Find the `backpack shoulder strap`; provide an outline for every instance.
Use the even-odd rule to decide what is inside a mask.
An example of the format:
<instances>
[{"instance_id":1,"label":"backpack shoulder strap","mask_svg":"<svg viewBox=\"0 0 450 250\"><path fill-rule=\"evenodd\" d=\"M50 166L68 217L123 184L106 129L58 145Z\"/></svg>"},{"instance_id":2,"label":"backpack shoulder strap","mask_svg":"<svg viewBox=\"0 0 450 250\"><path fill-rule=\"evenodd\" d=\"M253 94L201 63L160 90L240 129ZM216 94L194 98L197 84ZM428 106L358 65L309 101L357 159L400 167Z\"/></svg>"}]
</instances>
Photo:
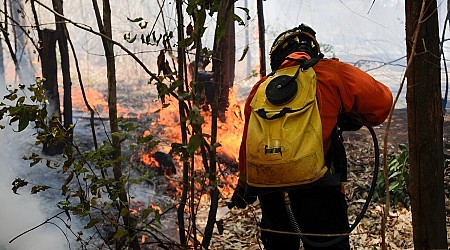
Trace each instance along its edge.
<instances>
[{"instance_id":1,"label":"backpack shoulder strap","mask_svg":"<svg viewBox=\"0 0 450 250\"><path fill-rule=\"evenodd\" d=\"M312 67L316 64L322 59L318 58L312 58L308 60L295 59L293 58L287 57L286 60L294 61L299 62L301 67L303 70L307 70L308 68Z\"/></svg>"},{"instance_id":2,"label":"backpack shoulder strap","mask_svg":"<svg viewBox=\"0 0 450 250\"><path fill-rule=\"evenodd\" d=\"M287 57L284 59L287 60L298 62L300 63L300 66L302 70L306 70L318 63L321 59L322 58L312 58L308 60L300 59L298 59ZM270 76L274 75L277 69L276 69L267 75Z\"/></svg>"}]
</instances>

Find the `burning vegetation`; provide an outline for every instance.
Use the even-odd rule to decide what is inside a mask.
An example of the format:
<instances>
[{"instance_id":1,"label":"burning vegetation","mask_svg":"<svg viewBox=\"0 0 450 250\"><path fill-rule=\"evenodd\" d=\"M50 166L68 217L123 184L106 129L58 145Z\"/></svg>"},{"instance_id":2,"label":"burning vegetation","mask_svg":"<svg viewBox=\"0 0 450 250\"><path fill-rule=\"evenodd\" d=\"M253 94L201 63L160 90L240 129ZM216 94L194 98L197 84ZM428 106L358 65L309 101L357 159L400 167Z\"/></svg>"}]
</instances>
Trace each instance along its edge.
<instances>
[{"instance_id":1,"label":"burning vegetation","mask_svg":"<svg viewBox=\"0 0 450 250\"><path fill-rule=\"evenodd\" d=\"M149 167L154 170L157 174L170 176L172 184L170 189L175 191L175 194L181 194L181 176L183 163L179 156L173 153L170 143L181 143L181 135L179 113L178 107L172 104L164 108L159 108L151 113L156 114L157 119L149 124L150 129L144 131L143 136L155 135L162 140L157 146L150 150L140 152L140 160L144 165ZM218 187L223 198L227 198L231 196L233 189L237 182L237 175L238 155L243 126L243 111L240 104L233 98L230 98L230 103L229 107L225 113L226 121L224 122L218 121L218 142L220 145L217 149L216 161L218 165L218 176L219 182ZM205 170L200 148L193 155L193 163L195 170L195 175L198 177L204 176L204 180L195 185L197 190L203 189L209 185L209 181L205 174ZM203 131L206 135L211 133L211 115L210 111L206 109L202 109L201 114L204 118L204 122L202 126ZM234 95L230 94L230 97Z\"/></svg>"}]
</instances>

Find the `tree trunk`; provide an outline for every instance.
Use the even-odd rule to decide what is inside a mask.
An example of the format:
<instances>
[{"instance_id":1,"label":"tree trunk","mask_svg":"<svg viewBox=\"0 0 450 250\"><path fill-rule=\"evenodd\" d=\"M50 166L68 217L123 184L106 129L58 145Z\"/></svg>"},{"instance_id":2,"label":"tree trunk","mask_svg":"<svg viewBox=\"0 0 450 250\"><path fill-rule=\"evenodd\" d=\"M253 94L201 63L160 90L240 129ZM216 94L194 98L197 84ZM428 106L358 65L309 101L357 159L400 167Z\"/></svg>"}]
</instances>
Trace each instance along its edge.
<instances>
[{"instance_id":1,"label":"tree trunk","mask_svg":"<svg viewBox=\"0 0 450 250\"><path fill-rule=\"evenodd\" d=\"M234 33L234 22L232 16L234 12L234 1L221 1L221 5L217 15L217 24L215 32L213 55L213 71L214 81L216 88L215 98L212 107L211 140L210 145L215 145L217 141L217 119L220 119L223 111L221 107L225 103L228 107L228 95L234 76L235 53L234 36L230 32ZM203 248L208 249L213 232L214 226L216 222L216 215L218 206L219 192L217 186L212 186L210 193L210 209L202 243ZM216 147L211 147L209 154L210 163L209 178L211 185L217 185L217 180ZM226 100L223 92L226 92Z\"/></svg>"},{"instance_id":2,"label":"tree trunk","mask_svg":"<svg viewBox=\"0 0 450 250\"><path fill-rule=\"evenodd\" d=\"M437 4L435 0L414 1L410 0L405 3L406 11L407 58L411 61L406 73L407 79L407 105L409 142L410 186L414 243L415 249L447 249L447 239L444 195L443 130L443 120L441 102L439 35ZM413 43L415 35L417 35L417 46Z\"/></svg>"},{"instance_id":3,"label":"tree trunk","mask_svg":"<svg viewBox=\"0 0 450 250\"><path fill-rule=\"evenodd\" d=\"M10 35L8 27L8 18L6 18L7 14L8 16L7 9L7 1L4 1L3 6L5 14L5 19L3 23L1 21L0 24L0 30L4 40L8 48L8 50L13 61L15 66L15 71L18 76L19 74L19 79L21 78L20 74L21 75L19 63L17 59L15 51L11 42Z\"/></svg>"},{"instance_id":4,"label":"tree trunk","mask_svg":"<svg viewBox=\"0 0 450 250\"><path fill-rule=\"evenodd\" d=\"M60 108L58 88L57 79L57 70L56 47L56 42L57 38L55 30L45 29L42 32L42 48L39 53L41 58L42 76L44 78L43 87L45 90L45 95L48 100L48 106L46 107L48 114L49 119L60 119ZM60 143L58 144L51 143L52 139L50 135L49 136L43 145L43 150L45 154L52 155L61 154L63 151L64 145ZM49 122L49 126L52 126L53 122Z\"/></svg>"},{"instance_id":5,"label":"tree trunk","mask_svg":"<svg viewBox=\"0 0 450 250\"><path fill-rule=\"evenodd\" d=\"M252 55L250 47L249 30L249 28L246 28L245 31L245 46L249 46L247 47L249 48L246 55L246 75L244 76L248 77L252 75L253 75L252 68ZM245 0L244 3L244 8L248 8L248 0ZM247 18L245 18L245 27L248 27L249 22Z\"/></svg>"},{"instance_id":6,"label":"tree trunk","mask_svg":"<svg viewBox=\"0 0 450 250\"><path fill-rule=\"evenodd\" d=\"M0 89L0 93L7 93L5 92L6 84L5 73L4 62L3 45L2 46L3 38L0 38Z\"/></svg>"},{"instance_id":7,"label":"tree trunk","mask_svg":"<svg viewBox=\"0 0 450 250\"><path fill-rule=\"evenodd\" d=\"M22 27L26 27L25 18L22 13L24 13L24 7L23 0L10 0L10 13L11 17L15 22L12 26L14 37L14 48L17 61L17 66L19 79L23 84L27 84L30 81L34 81L34 73L32 69L31 61L26 52L26 36ZM20 25L21 27L17 27Z\"/></svg>"},{"instance_id":8,"label":"tree trunk","mask_svg":"<svg viewBox=\"0 0 450 250\"><path fill-rule=\"evenodd\" d=\"M235 62L236 58L235 53L236 49L235 40L235 25L233 16L234 14L234 3L228 3L228 1L222 1L221 10L217 15L223 15L218 17L225 21L226 28L224 37L220 41L221 45L219 49L222 51L221 74L222 74L221 79L222 79L221 86L221 92L219 101L218 112L219 119L223 122L225 122L226 118L225 114L228 108L229 104L229 97L230 89L232 89L235 75Z\"/></svg>"},{"instance_id":9,"label":"tree trunk","mask_svg":"<svg viewBox=\"0 0 450 250\"><path fill-rule=\"evenodd\" d=\"M187 202L187 195L189 182L188 177L189 165L188 161L183 161L183 184L182 193L180 199L180 203L177 209L177 217L179 233L180 244L187 247L187 243L188 245L185 229L185 221L184 217L185 213L185 209ZM188 145L187 132L187 126L185 117L184 106L183 100L179 100L180 124L182 139L182 145ZM177 17L178 25L177 24L178 41L183 41L184 39L183 7L181 0L176 2ZM178 80L184 82L185 77L185 70L186 65L185 54L185 50L182 46L178 46ZM180 93L185 93L184 83L179 86L178 91Z\"/></svg>"},{"instance_id":10,"label":"tree trunk","mask_svg":"<svg viewBox=\"0 0 450 250\"><path fill-rule=\"evenodd\" d=\"M42 69L42 76L44 79L43 86L45 90L45 94L48 101L48 108L47 106L48 117L50 118L55 116L59 118L60 116L59 97L57 81L57 72L56 45L56 30L44 29L42 32L42 48L40 52L41 61Z\"/></svg>"},{"instance_id":11,"label":"tree trunk","mask_svg":"<svg viewBox=\"0 0 450 250\"><path fill-rule=\"evenodd\" d=\"M117 208L119 212L124 211L128 212L122 216L124 226L128 231L128 237L134 237L129 246L134 250L140 249L140 246L137 240L137 233L133 224L133 218L129 210L128 197L123 179L121 162L119 159L121 155L121 145L119 133L119 128L117 112L116 74L114 53L112 41L102 37L102 41L105 53L107 66L108 92L108 102L110 126L112 141L112 146L114 150L112 157L114 161L113 168L114 179L118 182L119 196L120 201ZM111 19L111 12L109 0L103 0L103 22L100 13L98 5L96 0L93 1L98 26L101 33L110 39L112 39ZM125 247L123 240L126 239L122 239L117 241L116 248L121 249Z\"/></svg>"},{"instance_id":12,"label":"tree trunk","mask_svg":"<svg viewBox=\"0 0 450 250\"><path fill-rule=\"evenodd\" d=\"M64 127L68 132L67 140L71 141L73 132L71 129L69 131L70 126L73 124L72 117L72 108L71 89L72 85L70 73L69 53L66 32L66 26L63 20L55 14L55 16L57 37L61 59L61 67L63 79L63 87L64 91L63 100L63 117ZM63 5L62 0L52 0L54 10L59 14L63 15Z\"/></svg>"},{"instance_id":13,"label":"tree trunk","mask_svg":"<svg viewBox=\"0 0 450 250\"><path fill-rule=\"evenodd\" d=\"M259 74L261 78L265 76L266 75L266 71L265 42L265 30L264 17L263 4L263 0L257 0L257 4L258 24L259 37L260 65L260 70Z\"/></svg>"}]
</instances>

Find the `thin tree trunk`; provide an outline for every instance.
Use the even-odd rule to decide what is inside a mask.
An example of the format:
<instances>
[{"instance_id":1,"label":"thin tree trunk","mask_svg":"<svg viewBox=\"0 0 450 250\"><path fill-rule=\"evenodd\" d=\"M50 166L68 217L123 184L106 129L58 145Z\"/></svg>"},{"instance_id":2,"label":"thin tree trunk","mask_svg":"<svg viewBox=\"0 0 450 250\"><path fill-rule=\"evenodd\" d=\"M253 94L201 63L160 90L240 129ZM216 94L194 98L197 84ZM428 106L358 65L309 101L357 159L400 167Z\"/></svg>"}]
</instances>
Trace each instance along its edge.
<instances>
[{"instance_id":1,"label":"thin tree trunk","mask_svg":"<svg viewBox=\"0 0 450 250\"><path fill-rule=\"evenodd\" d=\"M179 205L177 209L178 223L180 243L187 248L187 239L185 229L184 210L186 206L187 202L187 196L189 183L188 179L189 163L188 161L183 161L183 183L182 192ZM178 41L183 41L184 39L183 9L181 1L177 1L176 4L177 16L178 24L177 29L178 37ZM186 146L188 142L187 137L187 128L185 120L184 103L181 99L179 104L180 116L180 126L182 138L182 144ZM185 58L185 53L184 47L178 46L178 80L184 81L184 71L186 63ZM178 89L179 94L185 92L184 84L181 84Z\"/></svg>"},{"instance_id":2,"label":"thin tree trunk","mask_svg":"<svg viewBox=\"0 0 450 250\"><path fill-rule=\"evenodd\" d=\"M48 113L48 118L52 120L56 119L60 120L61 113L60 112L59 96L57 80L57 70L56 47L56 42L57 38L55 30L45 29L42 32L42 47L39 54L41 58L42 72L42 77L44 78L43 87L45 90L45 95L48 101L48 105L46 109ZM53 136L49 135L43 145L43 152L50 155L62 154L64 146L62 143L55 144L52 142ZM53 122L49 122L50 127L54 125Z\"/></svg>"},{"instance_id":3,"label":"thin tree trunk","mask_svg":"<svg viewBox=\"0 0 450 250\"><path fill-rule=\"evenodd\" d=\"M6 44L7 44L8 50L15 66L15 69L18 74L20 71L20 69L18 61L16 57L16 55L11 43L7 30L6 30L0 22L0 28L4 39Z\"/></svg>"},{"instance_id":4,"label":"thin tree trunk","mask_svg":"<svg viewBox=\"0 0 450 250\"><path fill-rule=\"evenodd\" d=\"M2 44L4 39L2 38L0 38L0 87L3 89L0 89L0 93L5 93L6 83L5 74L4 59L3 48L3 44Z\"/></svg>"},{"instance_id":5,"label":"thin tree trunk","mask_svg":"<svg viewBox=\"0 0 450 250\"><path fill-rule=\"evenodd\" d=\"M447 25L450 21L450 0L447 0L447 11L446 16L444 20L444 24L443 26L441 39L440 48L440 52L442 56L442 60L445 72L445 83L446 81L444 96L442 100L442 106L443 114L447 113L446 112L447 101L448 97L449 85L449 81L447 65L446 59L443 47L444 46L446 29L447 29Z\"/></svg>"},{"instance_id":6,"label":"thin tree trunk","mask_svg":"<svg viewBox=\"0 0 450 250\"><path fill-rule=\"evenodd\" d=\"M408 59L413 58L406 74L407 78L407 102L409 146L410 182L411 203L414 243L415 249L447 249L447 239L444 194L443 131L443 121L441 101L440 65L439 37L437 4L435 0L414 1L408 0L405 5L406 9L406 21L407 53ZM415 34L419 36L417 46L412 46Z\"/></svg>"},{"instance_id":7,"label":"thin tree trunk","mask_svg":"<svg viewBox=\"0 0 450 250\"><path fill-rule=\"evenodd\" d=\"M234 76L234 72L227 72L231 66L226 66L224 59L230 54L223 54L227 51L231 54L231 50L225 48L230 45L227 42L227 32L221 36L221 28L230 29L230 23L226 21L233 13L234 5L234 1L221 1L221 5L217 16L217 24L215 33L213 53L213 73L216 90L214 101L212 107L211 141L209 155L210 164L209 175L210 185L217 185L217 175L216 152L217 135L217 122L220 115L220 103L224 101L222 98L223 96L222 90L227 89L225 90L229 91L228 87L224 81L225 76L224 71ZM216 215L218 206L219 192L217 186L212 186L210 193L210 208L207 223L205 227L204 237L201 245L208 250L210 243L213 231L216 221ZM221 25L228 25L224 27ZM232 54L234 55L234 49ZM234 66L234 60L232 62Z\"/></svg>"},{"instance_id":8,"label":"thin tree trunk","mask_svg":"<svg viewBox=\"0 0 450 250\"><path fill-rule=\"evenodd\" d=\"M26 36L25 31L21 27L26 27L25 21L25 17L20 13L24 13L24 7L23 0L10 0L10 13L12 20L14 20L15 25L12 25L12 28L14 36L14 49L17 61L17 66L19 79L24 85L29 81L34 80L34 75L32 71L32 67L28 56L26 52Z\"/></svg>"},{"instance_id":9,"label":"thin tree trunk","mask_svg":"<svg viewBox=\"0 0 450 250\"><path fill-rule=\"evenodd\" d=\"M253 75L252 68L252 55L250 47L249 30L248 26L249 22L247 18L245 18L245 26L247 27L245 30L245 46L248 46L248 51L246 55L246 77ZM244 8L248 8L248 0L245 0L244 3Z\"/></svg>"},{"instance_id":10,"label":"thin tree trunk","mask_svg":"<svg viewBox=\"0 0 450 250\"><path fill-rule=\"evenodd\" d=\"M222 39L220 49L222 50L221 75L222 82L221 85L221 91L219 96L218 111L218 116L221 122L225 122L226 118L225 114L228 108L229 104L229 97L230 89L232 89L235 76L235 64L236 58L235 54L236 49L235 40L235 23L233 18L234 12L234 2L222 1L222 8L227 8L221 11L222 18L225 22L226 27L225 31L225 35Z\"/></svg>"},{"instance_id":11,"label":"thin tree trunk","mask_svg":"<svg viewBox=\"0 0 450 250\"><path fill-rule=\"evenodd\" d=\"M4 1L3 5L5 16L4 24L0 22L0 29L6 44L8 48L8 50L15 66L15 70L18 75L20 75L20 68L15 51L12 45L8 30L8 20L7 1Z\"/></svg>"},{"instance_id":12,"label":"thin tree trunk","mask_svg":"<svg viewBox=\"0 0 450 250\"><path fill-rule=\"evenodd\" d=\"M90 126L94 145L94 149L97 150L98 149L98 145L94 121L95 113L94 109L92 108L87 99L86 93L84 87L83 81L81 76L81 72L79 66L79 61L74 47L66 28L67 41L68 41L71 48L72 54L75 62L75 66L77 74L79 84L84 103L90 114Z\"/></svg>"},{"instance_id":13,"label":"thin tree trunk","mask_svg":"<svg viewBox=\"0 0 450 250\"><path fill-rule=\"evenodd\" d=\"M263 4L263 0L257 0L257 5L258 23L259 43L260 66L260 70L259 74L261 78L265 76L266 75L266 71L265 42L265 30L264 17Z\"/></svg>"},{"instance_id":14,"label":"thin tree trunk","mask_svg":"<svg viewBox=\"0 0 450 250\"><path fill-rule=\"evenodd\" d=\"M133 219L129 209L128 196L126 190L124 181L122 179L122 167L119 158L121 155L121 147L119 135L118 136L119 131L117 111L116 75L115 62L112 39L111 20L111 12L109 0L103 0L103 22L100 13L98 5L96 0L93 0L93 3L99 30L102 34L109 38L109 39L102 37L102 41L105 53L107 66L108 92L108 103L110 124L112 143L114 150L112 157L115 161L113 164L114 179L118 182L119 196L120 201L118 205L118 211L128 211L122 217L125 227L128 231L128 237L134 237L130 247L134 250L140 249L140 246L137 240L136 233L137 233L132 223ZM120 241L116 244L118 249L122 249L124 247L123 242Z\"/></svg>"},{"instance_id":15,"label":"thin tree trunk","mask_svg":"<svg viewBox=\"0 0 450 250\"><path fill-rule=\"evenodd\" d=\"M63 90L64 88L63 105L64 109L63 116L64 128L68 131L68 135L66 139L70 142L72 139L73 130L69 129L73 123L72 118L72 108L71 89L72 85L70 72L69 53L67 39L65 22L57 15L55 15L56 27L59 49L60 54L61 58L61 67L63 79ZM64 15L63 10L63 5L62 0L52 0L54 10L59 14Z\"/></svg>"}]
</instances>

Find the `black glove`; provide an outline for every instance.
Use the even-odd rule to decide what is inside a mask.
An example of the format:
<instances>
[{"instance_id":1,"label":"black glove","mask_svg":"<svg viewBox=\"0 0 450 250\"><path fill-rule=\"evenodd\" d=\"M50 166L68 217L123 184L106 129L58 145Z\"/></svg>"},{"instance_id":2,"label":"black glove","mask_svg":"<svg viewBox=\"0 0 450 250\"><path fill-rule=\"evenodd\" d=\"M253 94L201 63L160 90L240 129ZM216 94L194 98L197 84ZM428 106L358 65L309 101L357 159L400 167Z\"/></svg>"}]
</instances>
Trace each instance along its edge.
<instances>
[{"instance_id":1,"label":"black glove","mask_svg":"<svg viewBox=\"0 0 450 250\"><path fill-rule=\"evenodd\" d=\"M344 113L340 113L338 117L338 127L339 127L341 131L356 131L360 129L363 125L361 119L358 117L354 115Z\"/></svg>"},{"instance_id":2,"label":"black glove","mask_svg":"<svg viewBox=\"0 0 450 250\"><path fill-rule=\"evenodd\" d=\"M255 202L257 198L256 196L244 196L245 194L245 188L246 184L242 184L240 180L233 194L231 199L231 203L227 204L230 209L234 207L235 206L241 209L247 208L245 207Z\"/></svg>"}]
</instances>

